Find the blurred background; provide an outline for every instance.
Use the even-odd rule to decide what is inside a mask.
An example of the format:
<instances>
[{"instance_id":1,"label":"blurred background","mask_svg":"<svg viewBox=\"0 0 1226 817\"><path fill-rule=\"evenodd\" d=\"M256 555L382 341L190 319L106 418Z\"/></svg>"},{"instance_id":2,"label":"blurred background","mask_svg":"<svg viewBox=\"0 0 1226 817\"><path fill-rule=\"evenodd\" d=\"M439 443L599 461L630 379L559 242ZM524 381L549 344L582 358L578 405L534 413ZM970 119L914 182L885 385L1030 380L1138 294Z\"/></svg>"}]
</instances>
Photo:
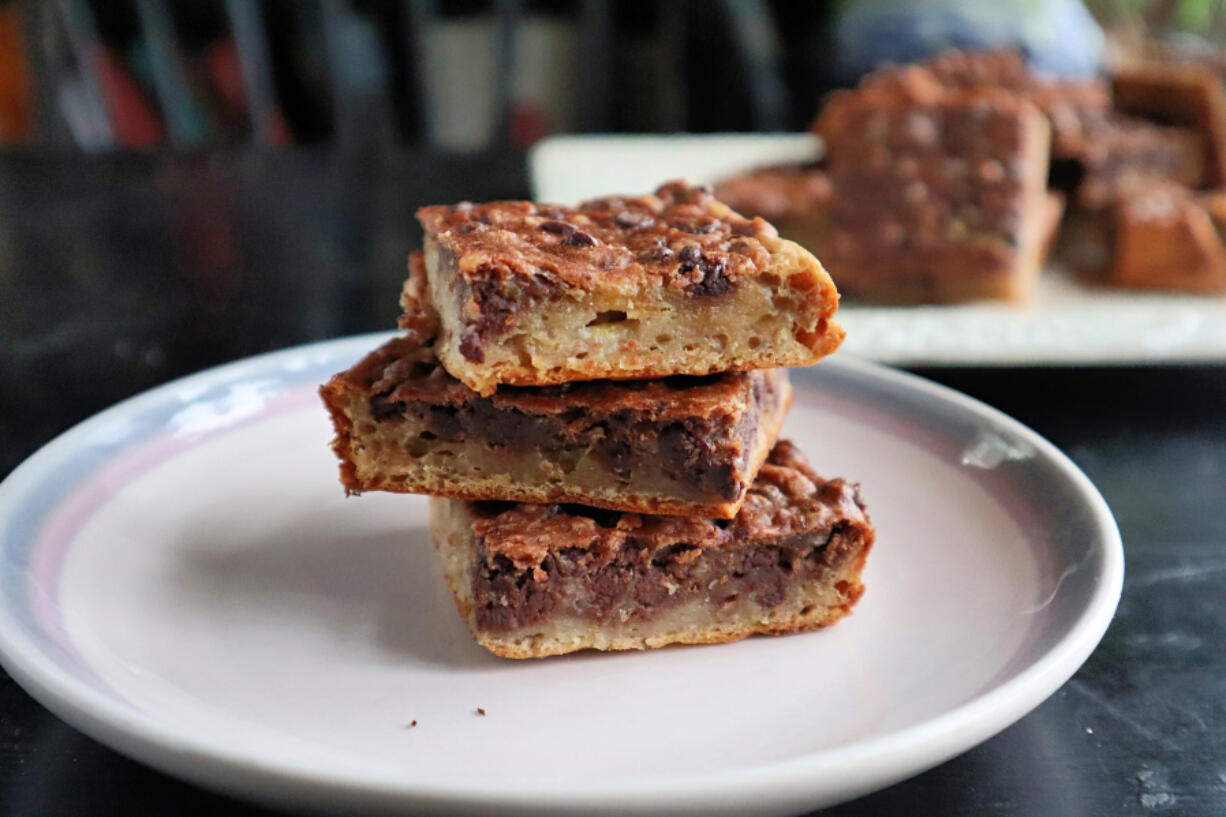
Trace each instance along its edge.
<instances>
[{"instance_id":1,"label":"blurred background","mask_svg":"<svg viewBox=\"0 0 1226 817\"><path fill-rule=\"evenodd\" d=\"M1056 73L1093 73L1102 54L1101 36L1078 2L790 2L786 0L385 0L44 0L6 0L0 4L0 145L86 151L197 149L249 145L280 149L298 145L420 145L460 151L526 146L553 132L799 131L809 123L825 93L886 60L915 61L949 48L1021 47L1037 67ZM1086 7L1118 40L1150 34L1215 42L1226 36L1226 7L1218 0L1092 0Z\"/></svg>"}]
</instances>

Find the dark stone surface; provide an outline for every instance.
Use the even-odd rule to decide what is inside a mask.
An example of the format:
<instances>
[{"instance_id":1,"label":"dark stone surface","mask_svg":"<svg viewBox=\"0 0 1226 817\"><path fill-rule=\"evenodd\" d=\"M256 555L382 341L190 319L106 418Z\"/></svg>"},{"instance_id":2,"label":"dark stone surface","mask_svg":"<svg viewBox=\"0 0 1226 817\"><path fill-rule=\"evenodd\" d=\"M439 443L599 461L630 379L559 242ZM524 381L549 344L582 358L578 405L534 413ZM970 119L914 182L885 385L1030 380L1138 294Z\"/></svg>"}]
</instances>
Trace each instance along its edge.
<instances>
[{"instance_id":1,"label":"dark stone surface","mask_svg":"<svg viewBox=\"0 0 1226 817\"><path fill-rule=\"evenodd\" d=\"M0 476L70 425L121 399L171 378L270 348L392 326L406 253L421 241L411 213L421 203L520 196L527 192L522 155L449 157L423 154L345 158L335 153L241 153L174 159L159 157L91 158L9 154L0 157ZM1127 571L1123 601L1102 645L1071 681L1027 718L968 753L913 779L823 813L827 815L1125 815L1226 813L1226 521L1226 366L1158 368L925 370L920 373L978 397L1033 427L1067 452L1099 486L1118 518L1126 546ZM61 723L0 673L0 815L256 815L272 813L202 791L127 760Z\"/></svg>"}]
</instances>

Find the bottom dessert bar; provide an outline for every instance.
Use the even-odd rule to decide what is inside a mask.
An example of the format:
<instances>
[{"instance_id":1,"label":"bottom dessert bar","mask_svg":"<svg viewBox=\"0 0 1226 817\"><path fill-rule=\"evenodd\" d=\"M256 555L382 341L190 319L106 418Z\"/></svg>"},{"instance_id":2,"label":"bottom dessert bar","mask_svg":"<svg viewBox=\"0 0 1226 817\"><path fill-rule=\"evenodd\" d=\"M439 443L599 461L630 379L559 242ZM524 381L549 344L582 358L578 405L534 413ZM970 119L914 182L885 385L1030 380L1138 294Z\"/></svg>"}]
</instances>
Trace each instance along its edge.
<instances>
[{"instance_id":1,"label":"bottom dessert bar","mask_svg":"<svg viewBox=\"0 0 1226 817\"><path fill-rule=\"evenodd\" d=\"M860 575L875 535L857 486L842 479L821 480L791 442L779 442L760 471L738 515L732 520L640 515L575 506L463 501L436 497L431 500L431 529L444 571L458 607L479 645L508 658L544 657L586 649L617 650L731 641L755 634L791 634L830 625L849 613L863 592Z\"/></svg>"}]
</instances>

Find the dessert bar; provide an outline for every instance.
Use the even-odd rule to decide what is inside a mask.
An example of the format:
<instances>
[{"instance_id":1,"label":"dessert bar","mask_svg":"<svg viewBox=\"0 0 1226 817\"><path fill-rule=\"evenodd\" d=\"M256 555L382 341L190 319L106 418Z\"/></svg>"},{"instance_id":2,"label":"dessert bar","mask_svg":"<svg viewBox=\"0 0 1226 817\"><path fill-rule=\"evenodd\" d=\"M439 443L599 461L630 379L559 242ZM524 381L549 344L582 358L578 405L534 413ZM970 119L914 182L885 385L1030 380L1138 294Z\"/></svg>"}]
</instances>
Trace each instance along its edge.
<instances>
[{"instance_id":1,"label":"dessert bar","mask_svg":"<svg viewBox=\"0 0 1226 817\"><path fill-rule=\"evenodd\" d=\"M1082 178L1076 190L1077 205L1092 209L1109 206L1116 197L1139 191L1156 182L1172 181L1188 187L1198 187L1205 177L1205 142L1201 133L1189 128L1163 126L1125 116L1115 116L1098 121L1090 129L1091 137L1079 157L1082 170Z\"/></svg>"},{"instance_id":2,"label":"dessert bar","mask_svg":"<svg viewBox=\"0 0 1226 817\"><path fill-rule=\"evenodd\" d=\"M427 298L439 324L438 357L449 372L482 395L491 395L498 385L546 385L577 380L649 378L811 364L838 348L844 333L833 318L839 301L835 286L817 259L760 219L745 219L714 198L708 189L674 182L647 196L604 198L568 208L514 201L423 208L417 215L425 230L424 254ZM426 299L408 296L405 307L417 310ZM410 311L405 321L419 321L420 316Z\"/></svg>"},{"instance_id":3,"label":"dessert bar","mask_svg":"<svg viewBox=\"0 0 1226 817\"><path fill-rule=\"evenodd\" d=\"M734 209L747 215L762 217L772 223L783 237L794 241L820 257L828 214L836 195L826 170L817 164L805 163L762 167L725 179L716 186L715 195Z\"/></svg>"},{"instance_id":4,"label":"dessert bar","mask_svg":"<svg viewBox=\"0 0 1226 817\"><path fill-rule=\"evenodd\" d=\"M724 180L716 188L717 195L740 211L767 218L778 227L781 234L820 256L829 237L828 228L829 213L836 195L825 170L809 164L762 167ZM1041 257L1044 261L1051 252L1065 208L1065 198L1061 193L1049 191L1044 201ZM769 216L762 210L770 210Z\"/></svg>"},{"instance_id":5,"label":"dessert bar","mask_svg":"<svg viewBox=\"0 0 1226 817\"><path fill-rule=\"evenodd\" d=\"M1134 195L1117 199L1111 211L1110 232L1113 238L1110 281L1118 286L1203 292L1226 292L1226 248L1223 244L1212 198L1200 196L1179 185L1168 183L1153 185Z\"/></svg>"},{"instance_id":6,"label":"dessert bar","mask_svg":"<svg viewBox=\"0 0 1226 817\"><path fill-rule=\"evenodd\" d=\"M496 654L513 658L543 657L586 649L640 649L676 643L726 642L755 634L790 634L829 625L848 614L863 592L860 574L875 536L857 486L841 479L827 481L817 476L794 446L781 440L764 464L738 515L730 521L617 513L576 506L468 502L442 498L431 499L431 531L458 608L479 643Z\"/></svg>"},{"instance_id":7,"label":"dessert bar","mask_svg":"<svg viewBox=\"0 0 1226 817\"><path fill-rule=\"evenodd\" d=\"M386 343L350 369L333 377L321 390L335 425L334 449L341 461L341 480L350 493L374 490L426 493L452 497L540 502L573 502L621 510L730 518L736 514L758 469L775 442L792 395L785 370L775 369L640 381L588 381L545 387L505 387L483 397L451 376L439 364L432 344L411 334Z\"/></svg>"},{"instance_id":8,"label":"dessert bar","mask_svg":"<svg viewBox=\"0 0 1226 817\"><path fill-rule=\"evenodd\" d=\"M858 294L878 300L945 302L990 298L1025 300L1032 292L1050 230L1050 211L1046 188L1049 136L1047 122L1033 105L1010 93L985 90L921 93L911 97L860 90L835 95L816 125L830 152L829 176L834 193L818 248L846 294Z\"/></svg>"},{"instance_id":9,"label":"dessert bar","mask_svg":"<svg viewBox=\"0 0 1226 817\"><path fill-rule=\"evenodd\" d=\"M1048 118L1052 134L1051 154L1056 158L1075 158L1085 146L1089 128L1110 110L1111 98L1107 84L1098 79L1054 78L1041 76L1030 70L1021 54L1013 51L993 51L975 52L951 51L924 62L902 66L884 66L864 77L858 87L864 90L892 91L911 94L921 85L936 86L944 90L974 90L995 89L1009 92L1034 104Z\"/></svg>"},{"instance_id":10,"label":"dessert bar","mask_svg":"<svg viewBox=\"0 0 1226 817\"><path fill-rule=\"evenodd\" d=\"M1202 136L1201 147L1205 154L1204 160L1206 180L1210 185L1226 185L1226 93L1218 76L1211 68L1198 64L1137 60L1116 66L1113 77L1114 106L1118 111L1163 123L1194 128Z\"/></svg>"}]
</instances>

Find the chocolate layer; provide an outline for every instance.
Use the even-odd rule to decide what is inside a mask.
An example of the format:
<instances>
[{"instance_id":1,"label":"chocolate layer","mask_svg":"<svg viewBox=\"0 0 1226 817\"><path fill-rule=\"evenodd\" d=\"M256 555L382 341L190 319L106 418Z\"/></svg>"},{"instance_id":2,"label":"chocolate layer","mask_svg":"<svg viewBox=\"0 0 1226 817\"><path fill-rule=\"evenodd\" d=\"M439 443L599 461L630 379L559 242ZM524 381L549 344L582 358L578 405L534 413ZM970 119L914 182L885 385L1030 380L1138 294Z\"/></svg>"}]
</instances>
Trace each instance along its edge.
<instances>
[{"instance_id":1,"label":"chocolate layer","mask_svg":"<svg viewBox=\"0 0 1226 817\"><path fill-rule=\"evenodd\" d=\"M874 535L856 486L841 479L821 481L792 444L780 441L761 470L739 514L729 521L674 517L651 517L563 505L475 504L477 556L472 569L473 605L477 627L493 631L512 631L557 615L598 622L613 616L646 619L667 608L699 599L718 607L746 596L767 610L783 602L790 587L810 580L854 554L861 554Z\"/></svg>"},{"instance_id":2,"label":"chocolate layer","mask_svg":"<svg viewBox=\"0 0 1226 817\"><path fill-rule=\"evenodd\" d=\"M1031 292L1042 252L1049 138L1047 125L1035 107L1016 95L996 90L968 91L921 87L913 93L903 89L864 89L836 94L817 122L830 150L828 174L833 193L829 210L817 219L822 257L840 274L839 284L845 293L886 300L958 301L983 297L1024 298Z\"/></svg>"},{"instance_id":3,"label":"chocolate layer","mask_svg":"<svg viewBox=\"0 0 1226 817\"><path fill-rule=\"evenodd\" d=\"M753 390L753 409L734 425L729 417L694 417L664 422L642 412L620 410L608 416L583 407L552 414L529 414L517 408L500 405L490 398L475 397L458 403L440 405L419 401L391 401L383 394L371 398L372 415L386 422L410 417L422 425L433 438L446 442L472 442L517 453L538 450L547 456L590 451L617 477L628 480L635 468L658 467L671 479L692 483L703 493L734 500L746 486L740 476L748 466L750 444L764 400L778 400L772 383ZM735 436L745 444L734 462L710 443Z\"/></svg>"},{"instance_id":4,"label":"chocolate layer","mask_svg":"<svg viewBox=\"0 0 1226 817\"><path fill-rule=\"evenodd\" d=\"M582 548L566 548L547 555L536 570L520 571L508 557L480 552L473 578L476 622L483 630L507 631L534 624L561 610L597 622L607 619L632 602L632 618L648 618L667 608L702 598L718 606L748 595L759 606L769 609L781 604L792 582L812 580L828 567L827 550L835 554L845 549L844 539L854 535L844 525L829 531L800 534L785 542L702 552L689 544L672 544L653 551L630 539L609 562ZM533 580L537 569L548 577L547 581ZM712 574L721 577L712 586Z\"/></svg>"}]
</instances>

